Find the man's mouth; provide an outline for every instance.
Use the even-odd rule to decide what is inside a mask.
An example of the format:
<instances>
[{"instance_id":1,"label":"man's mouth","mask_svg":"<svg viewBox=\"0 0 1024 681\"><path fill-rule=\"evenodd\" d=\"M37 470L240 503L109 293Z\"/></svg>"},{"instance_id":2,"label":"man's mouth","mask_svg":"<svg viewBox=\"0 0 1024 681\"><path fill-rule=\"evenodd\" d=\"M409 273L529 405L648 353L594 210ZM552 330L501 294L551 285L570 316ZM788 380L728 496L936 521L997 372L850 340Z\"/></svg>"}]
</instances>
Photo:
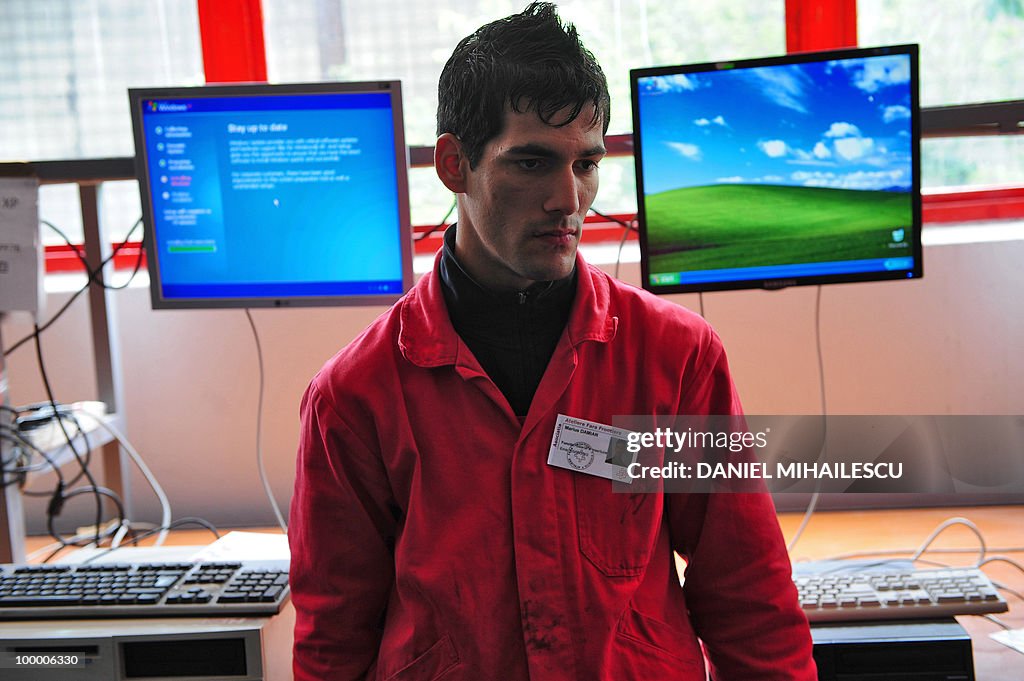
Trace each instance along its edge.
<instances>
[{"instance_id":1,"label":"man's mouth","mask_svg":"<svg viewBox=\"0 0 1024 681\"><path fill-rule=\"evenodd\" d=\"M559 247L566 247L574 244L579 230L573 229L553 229L534 233L534 237L549 245Z\"/></svg>"},{"instance_id":2,"label":"man's mouth","mask_svg":"<svg viewBox=\"0 0 1024 681\"><path fill-rule=\"evenodd\" d=\"M539 237L548 237L562 239L575 237L579 231L578 227L568 226L559 226L548 229L535 231L532 236Z\"/></svg>"}]
</instances>

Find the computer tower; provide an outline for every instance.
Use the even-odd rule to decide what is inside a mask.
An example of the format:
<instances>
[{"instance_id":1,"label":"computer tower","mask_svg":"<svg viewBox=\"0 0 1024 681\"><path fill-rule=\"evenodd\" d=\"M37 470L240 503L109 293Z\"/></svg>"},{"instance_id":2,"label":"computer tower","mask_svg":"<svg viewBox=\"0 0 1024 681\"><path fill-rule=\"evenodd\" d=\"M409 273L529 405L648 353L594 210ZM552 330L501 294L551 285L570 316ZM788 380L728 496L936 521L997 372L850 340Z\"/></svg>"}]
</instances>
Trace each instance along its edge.
<instances>
[{"instance_id":1,"label":"computer tower","mask_svg":"<svg viewBox=\"0 0 1024 681\"><path fill-rule=\"evenodd\" d=\"M291 669L294 610L288 603L277 616L262 618L176 618L81 620L45 620L0 622L0 677L5 681L156 681L188 679L194 681L292 681Z\"/></svg>"},{"instance_id":2,"label":"computer tower","mask_svg":"<svg viewBox=\"0 0 1024 681\"><path fill-rule=\"evenodd\" d=\"M957 681L975 681L970 635L953 619L932 620L814 624L811 628L819 681Z\"/></svg>"}]
</instances>

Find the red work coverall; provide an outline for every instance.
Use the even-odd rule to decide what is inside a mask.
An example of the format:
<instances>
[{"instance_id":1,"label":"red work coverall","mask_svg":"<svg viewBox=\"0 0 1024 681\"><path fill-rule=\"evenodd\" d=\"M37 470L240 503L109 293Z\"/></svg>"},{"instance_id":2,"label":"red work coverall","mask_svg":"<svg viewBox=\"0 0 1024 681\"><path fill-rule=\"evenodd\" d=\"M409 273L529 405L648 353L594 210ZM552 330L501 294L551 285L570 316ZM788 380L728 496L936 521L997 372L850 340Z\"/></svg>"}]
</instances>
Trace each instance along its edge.
<instances>
[{"instance_id":1,"label":"red work coverall","mask_svg":"<svg viewBox=\"0 0 1024 681\"><path fill-rule=\"evenodd\" d=\"M294 668L297 681L339 679L555 681L705 680L703 642L717 680L816 680L807 623L797 603L788 558L769 496L756 494L613 494L611 481L546 464L557 414L609 424L617 414L732 414L740 410L720 340L700 316L617 281L578 258L578 289L568 322L522 423L450 325L437 268L322 368L305 393L290 531L292 597L297 613ZM684 587L679 586L672 550L688 560Z\"/></svg>"}]
</instances>

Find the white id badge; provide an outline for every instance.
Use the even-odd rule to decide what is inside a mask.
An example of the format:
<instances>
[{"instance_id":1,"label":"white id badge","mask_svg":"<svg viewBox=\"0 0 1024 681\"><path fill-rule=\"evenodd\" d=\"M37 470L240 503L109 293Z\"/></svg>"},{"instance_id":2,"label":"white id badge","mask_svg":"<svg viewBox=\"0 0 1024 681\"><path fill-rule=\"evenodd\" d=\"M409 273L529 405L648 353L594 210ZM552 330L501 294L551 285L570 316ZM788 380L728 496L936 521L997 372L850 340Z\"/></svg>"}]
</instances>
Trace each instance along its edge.
<instances>
[{"instance_id":1,"label":"white id badge","mask_svg":"<svg viewBox=\"0 0 1024 681\"><path fill-rule=\"evenodd\" d=\"M630 464L636 462L637 454L627 450L629 430L558 414L547 463L553 466L627 483L633 482L627 471Z\"/></svg>"}]
</instances>

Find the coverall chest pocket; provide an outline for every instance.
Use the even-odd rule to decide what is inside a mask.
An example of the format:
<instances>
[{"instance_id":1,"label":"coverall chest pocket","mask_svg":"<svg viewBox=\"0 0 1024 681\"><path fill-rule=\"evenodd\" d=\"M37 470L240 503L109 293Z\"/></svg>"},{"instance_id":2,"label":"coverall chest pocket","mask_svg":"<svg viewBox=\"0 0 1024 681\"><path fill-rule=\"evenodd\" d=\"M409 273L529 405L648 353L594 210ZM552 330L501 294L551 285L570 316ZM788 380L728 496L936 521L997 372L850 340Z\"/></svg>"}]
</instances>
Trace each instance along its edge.
<instances>
[{"instance_id":1,"label":"coverall chest pocket","mask_svg":"<svg viewBox=\"0 0 1024 681\"><path fill-rule=\"evenodd\" d=\"M596 476L576 474L574 480L577 524L580 550L586 558L608 577L629 577L642 575L650 558L660 525L662 512L662 495L653 493L614 492L612 481Z\"/></svg>"}]
</instances>

